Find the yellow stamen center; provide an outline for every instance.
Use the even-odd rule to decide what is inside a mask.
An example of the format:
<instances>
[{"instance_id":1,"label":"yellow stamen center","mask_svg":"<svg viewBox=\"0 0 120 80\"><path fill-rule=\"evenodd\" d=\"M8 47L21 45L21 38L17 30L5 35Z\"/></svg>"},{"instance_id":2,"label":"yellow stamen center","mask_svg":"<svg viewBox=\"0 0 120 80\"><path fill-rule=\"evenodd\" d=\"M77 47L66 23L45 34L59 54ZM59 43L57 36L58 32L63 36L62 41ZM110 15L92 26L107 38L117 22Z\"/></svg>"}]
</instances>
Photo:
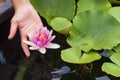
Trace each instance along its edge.
<instances>
[{"instance_id":1,"label":"yellow stamen center","mask_svg":"<svg viewBox=\"0 0 120 80\"><path fill-rule=\"evenodd\" d=\"M42 33L39 37L40 39L44 39L45 37L44 33L43 35Z\"/></svg>"}]
</instances>

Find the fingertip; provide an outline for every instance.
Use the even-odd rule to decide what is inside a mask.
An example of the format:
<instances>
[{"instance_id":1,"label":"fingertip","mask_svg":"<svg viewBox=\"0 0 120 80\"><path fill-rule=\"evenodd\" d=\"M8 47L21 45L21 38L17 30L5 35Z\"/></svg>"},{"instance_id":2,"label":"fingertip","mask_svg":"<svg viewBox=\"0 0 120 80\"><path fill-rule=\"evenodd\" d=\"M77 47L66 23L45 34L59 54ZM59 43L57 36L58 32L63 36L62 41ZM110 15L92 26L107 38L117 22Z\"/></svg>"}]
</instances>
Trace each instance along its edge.
<instances>
[{"instance_id":1,"label":"fingertip","mask_svg":"<svg viewBox=\"0 0 120 80\"><path fill-rule=\"evenodd\" d=\"M27 58L30 57L30 52L28 48L25 48L23 49L25 54Z\"/></svg>"},{"instance_id":2,"label":"fingertip","mask_svg":"<svg viewBox=\"0 0 120 80\"><path fill-rule=\"evenodd\" d=\"M8 39L12 39L13 38L11 32L8 37Z\"/></svg>"},{"instance_id":3,"label":"fingertip","mask_svg":"<svg viewBox=\"0 0 120 80\"><path fill-rule=\"evenodd\" d=\"M30 52L25 52L26 57L29 58L30 56Z\"/></svg>"}]
</instances>

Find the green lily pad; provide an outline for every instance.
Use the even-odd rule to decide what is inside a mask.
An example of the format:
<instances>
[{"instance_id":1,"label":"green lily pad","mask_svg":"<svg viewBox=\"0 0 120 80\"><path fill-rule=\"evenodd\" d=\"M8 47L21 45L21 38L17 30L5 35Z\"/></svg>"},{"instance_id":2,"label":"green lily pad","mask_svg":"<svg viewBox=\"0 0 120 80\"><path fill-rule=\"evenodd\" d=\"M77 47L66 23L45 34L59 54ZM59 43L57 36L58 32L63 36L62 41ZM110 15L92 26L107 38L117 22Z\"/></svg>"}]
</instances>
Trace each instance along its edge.
<instances>
[{"instance_id":1,"label":"green lily pad","mask_svg":"<svg viewBox=\"0 0 120 80\"><path fill-rule=\"evenodd\" d=\"M97 60L98 60L102 57L96 52L91 51L87 53L82 53L80 49L78 47L76 48L70 48L63 50L62 49L61 56L62 60L70 63L81 64L89 63L94 61Z\"/></svg>"},{"instance_id":2,"label":"green lily pad","mask_svg":"<svg viewBox=\"0 0 120 80\"><path fill-rule=\"evenodd\" d=\"M102 65L102 71L105 71L107 73L117 77L120 77L120 45L117 46L113 48L114 51L111 51L112 55L110 56L110 60L113 61L110 63L110 62L106 62ZM108 53L109 53L109 52ZM113 62L113 63L112 63Z\"/></svg>"},{"instance_id":3,"label":"green lily pad","mask_svg":"<svg viewBox=\"0 0 120 80\"><path fill-rule=\"evenodd\" d=\"M116 52L118 53L115 53L110 57L111 61L118 65L120 68L120 52Z\"/></svg>"},{"instance_id":4,"label":"green lily pad","mask_svg":"<svg viewBox=\"0 0 120 80\"><path fill-rule=\"evenodd\" d=\"M115 46L120 43L120 23L112 16L102 11L84 11L86 12L82 12L76 15L73 21L73 26L72 26L70 31L70 35L67 40L67 41L72 47L77 46L84 51L87 52L92 49L96 50L107 49L111 49Z\"/></svg>"},{"instance_id":5,"label":"green lily pad","mask_svg":"<svg viewBox=\"0 0 120 80\"><path fill-rule=\"evenodd\" d=\"M76 8L75 4L75 0L68 0L70 1L64 0L30 0L35 9L39 12L39 14L45 18L48 22L49 23L53 18L58 17L64 17L68 19L69 20L71 20L73 17L75 13L75 8Z\"/></svg>"},{"instance_id":6,"label":"green lily pad","mask_svg":"<svg viewBox=\"0 0 120 80\"><path fill-rule=\"evenodd\" d=\"M99 10L106 11L112 7L109 1L107 0L79 0L77 4L78 5L77 12L77 13L89 10Z\"/></svg>"},{"instance_id":7,"label":"green lily pad","mask_svg":"<svg viewBox=\"0 0 120 80\"><path fill-rule=\"evenodd\" d=\"M120 7L113 7L107 12L109 13L113 16L120 22Z\"/></svg>"},{"instance_id":8,"label":"green lily pad","mask_svg":"<svg viewBox=\"0 0 120 80\"><path fill-rule=\"evenodd\" d=\"M110 74L117 77L120 77L120 66L117 65L113 63L111 63L107 62L103 64L102 67L102 71L107 72L105 73Z\"/></svg>"},{"instance_id":9,"label":"green lily pad","mask_svg":"<svg viewBox=\"0 0 120 80\"><path fill-rule=\"evenodd\" d=\"M51 20L50 24L54 30L63 34L66 35L68 34L69 30L72 25L72 23L68 20L65 18L59 17L54 18L53 20Z\"/></svg>"}]
</instances>

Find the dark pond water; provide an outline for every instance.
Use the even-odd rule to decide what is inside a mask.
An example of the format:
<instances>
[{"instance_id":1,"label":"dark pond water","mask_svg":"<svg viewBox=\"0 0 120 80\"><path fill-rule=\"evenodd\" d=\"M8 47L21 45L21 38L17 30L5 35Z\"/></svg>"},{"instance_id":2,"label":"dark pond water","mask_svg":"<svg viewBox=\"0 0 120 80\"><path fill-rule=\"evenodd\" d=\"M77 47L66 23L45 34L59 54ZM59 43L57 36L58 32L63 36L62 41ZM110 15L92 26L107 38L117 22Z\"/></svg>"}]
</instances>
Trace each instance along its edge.
<instances>
[{"instance_id":1,"label":"dark pond water","mask_svg":"<svg viewBox=\"0 0 120 80\"><path fill-rule=\"evenodd\" d=\"M61 48L56 50L50 50L48 49L46 54L45 55L39 54L36 52L32 52L32 56L30 58L26 58L21 48L20 44L19 33L17 33L17 34L13 40L8 40L7 37L9 33L10 19L7 20L1 24L0 25L0 49L3 53L5 58L6 58L6 63L4 64L1 63L0 66L0 80L120 80L120 78L117 78L110 75L108 75L101 71L101 68L102 62L96 61L91 64L83 65L79 65L67 63L62 61L60 57L60 51L63 49L70 46L65 42L65 37L62 35L58 34L55 32L53 33L57 35L57 36L55 40L52 42L55 42L61 45ZM107 59L102 58L103 62L108 60Z\"/></svg>"}]
</instances>

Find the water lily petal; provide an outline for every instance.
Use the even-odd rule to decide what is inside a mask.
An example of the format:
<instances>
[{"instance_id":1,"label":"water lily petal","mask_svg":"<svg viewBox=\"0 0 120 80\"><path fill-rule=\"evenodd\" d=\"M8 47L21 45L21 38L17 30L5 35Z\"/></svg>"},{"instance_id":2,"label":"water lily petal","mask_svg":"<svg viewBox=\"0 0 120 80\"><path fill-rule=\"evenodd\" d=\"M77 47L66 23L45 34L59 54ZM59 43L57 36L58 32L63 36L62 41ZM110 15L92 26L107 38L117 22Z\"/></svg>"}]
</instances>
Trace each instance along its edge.
<instances>
[{"instance_id":1,"label":"water lily petal","mask_svg":"<svg viewBox=\"0 0 120 80\"><path fill-rule=\"evenodd\" d=\"M49 29L48 31L47 27L42 27L44 28L41 28L39 32L42 33L49 33Z\"/></svg>"},{"instance_id":2,"label":"water lily petal","mask_svg":"<svg viewBox=\"0 0 120 80\"><path fill-rule=\"evenodd\" d=\"M33 46L28 48L31 50L38 50L40 48L37 46Z\"/></svg>"},{"instance_id":3,"label":"water lily petal","mask_svg":"<svg viewBox=\"0 0 120 80\"><path fill-rule=\"evenodd\" d=\"M50 41L52 41L56 36L54 34L52 37L51 35Z\"/></svg>"},{"instance_id":4,"label":"water lily petal","mask_svg":"<svg viewBox=\"0 0 120 80\"><path fill-rule=\"evenodd\" d=\"M32 40L32 38L33 34L29 32L28 35L28 36L30 40L31 42Z\"/></svg>"},{"instance_id":5,"label":"water lily petal","mask_svg":"<svg viewBox=\"0 0 120 80\"><path fill-rule=\"evenodd\" d=\"M52 43L50 42L57 36L53 36L49 37L49 38L46 44Z\"/></svg>"},{"instance_id":6,"label":"water lily petal","mask_svg":"<svg viewBox=\"0 0 120 80\"><path fill-rule=\"evenodd\" d=\"M50 48L55 49L60 48L60 45L55 43L49 43L46 47L46 48Z\"/></svg>"},{"instance_id":7,"label":"water lily petal","mask_svg":"<svg viewBox=\"0 0 120 80\"><path fill-rule=\"evenodd\" d=\"M52 37L53 30L51 30L50 32L49 30L48 39Z\"/></svg>"},{"instance_id":8,"label":"water lily petal","mask_svg":"<svg viewBox=\"0 0 120 80\"><path fill-rule=\"evenodd\" d=\"M40 52L43 54L47 53L46 52L46 49L44 48L40 48L39 51Z\"/></svg>"},{"instance_id":9,"label":"water lily petal","mask_svg":"<svg viewBox=\"0 0 120 80\"><path fill-rule=\"evenodd\" d=\"M31 46L35 46L37 45L33 43L33 42L25 40L23 40L23 42Z\"/></svg>"},{"instance_id":10,"label":"water lily petal","mask_svg":"<svg viewBox=\"0 0 120 80\"><path fill-rule=\"evenodd\" d=\"M53 31L54 30L50 30L49 33L50 37L52 35Z\"/></svg>"}]
</instances>

